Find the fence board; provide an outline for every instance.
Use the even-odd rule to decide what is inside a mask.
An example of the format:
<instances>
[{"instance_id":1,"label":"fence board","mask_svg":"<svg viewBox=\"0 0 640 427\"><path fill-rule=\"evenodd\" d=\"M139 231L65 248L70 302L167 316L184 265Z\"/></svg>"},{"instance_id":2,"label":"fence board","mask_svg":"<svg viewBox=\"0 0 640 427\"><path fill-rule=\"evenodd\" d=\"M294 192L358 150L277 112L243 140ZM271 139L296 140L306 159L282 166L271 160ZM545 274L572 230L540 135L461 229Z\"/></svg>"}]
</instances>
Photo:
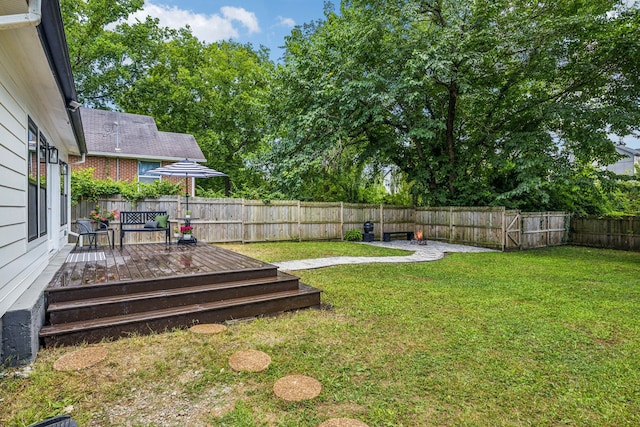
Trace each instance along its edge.
<instances>
[{"instance_id":1,"label":"fence board","mask_svg":"<svg viewBox=\"0 0 640 427\"><path fill-rule=\"evenodd\" d=\"M607 218L587 217L582 218L571 218L571 242L576 245L615 249L631 251L640 251L640 217Z\"/></svg>"},{"instance_id":2,"label":"fence board","mask_svg":"<svg viewBox=\"0 0 640 427\"><path fill-rule=\"evenodd\" d=\"M323 203L292 201L275 201L264 203L260 201L239 199L210 199L193 197L189 202L196 237L202 242L250 242L304 240L339 240L351 229L362 229L364 222L371 221L374 225L374 235L379 241L385 232L422 230L426 239L473 245L505 250L523 249L567 243L568 214L560 212L521 213L517 211L507 211L501 207L451 207L417 208L405 206L395 206L337 203ZM101 209L136 210L160 210L169 212L172 227L178 226L185 207L181 197L167 196L159 198L140 201L134 205L121 199L108 199L99 202ZM128 233L124 243L146 243L158 241L159 237L156 233ZM72 218L86 217L95 204L86 202L72 207ZM113 225L117 230L119 226L116 220Z\"/></svg>"}]
</instances>

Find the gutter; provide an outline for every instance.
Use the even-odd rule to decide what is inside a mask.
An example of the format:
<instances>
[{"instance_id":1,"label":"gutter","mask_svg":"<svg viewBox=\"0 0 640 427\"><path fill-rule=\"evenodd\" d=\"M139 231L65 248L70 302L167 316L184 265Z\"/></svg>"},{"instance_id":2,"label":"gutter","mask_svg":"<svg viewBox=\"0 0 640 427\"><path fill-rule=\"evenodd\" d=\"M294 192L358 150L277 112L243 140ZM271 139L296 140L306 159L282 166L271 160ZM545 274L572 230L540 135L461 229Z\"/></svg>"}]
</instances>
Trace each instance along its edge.
<instances>
[{"instance_id":1,"label":"gutter","mask_svg":"<svg viewBox=\"0 0 640 427\"><path fill-rule=\"evenodd\" d=\"M37 28L45 54L48 60L67 110L67 114L73 131L80 154L86 153L87 149L80 112L80 105L77 101L77 95L71 67L60 9L59 0L48 0L41 4L42 22ZM43 0L30 0L39 3Z\"/></svg>"},{"instance_id":2,"label":"gutter","mask_svg":"<svg viewBox=\"0 0 640 427\"><path fill-rule=\"evenodd\" d=\"M25 14L17 14L0 16L0 30L32 26L36 26L40 24L42 15L41 10L41 0L29 0L29 12Z\"/></svg>"}]
</instances>

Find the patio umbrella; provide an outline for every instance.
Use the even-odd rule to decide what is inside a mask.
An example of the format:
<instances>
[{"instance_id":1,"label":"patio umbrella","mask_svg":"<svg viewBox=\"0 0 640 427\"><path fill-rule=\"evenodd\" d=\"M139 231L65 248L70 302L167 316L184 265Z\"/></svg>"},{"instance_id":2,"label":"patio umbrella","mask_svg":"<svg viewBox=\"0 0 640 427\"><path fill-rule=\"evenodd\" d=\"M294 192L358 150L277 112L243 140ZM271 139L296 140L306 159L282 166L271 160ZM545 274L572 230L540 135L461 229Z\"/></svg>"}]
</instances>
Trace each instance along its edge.
<instances>
[{"instance_id":1,"label":"patio umbrella","mask_svg":"<svg viewBox=\"0 0 640 427\"><path fill-rule=\"evenodd\" d=\"M220 176L227 176L227 175L199 164L193 161L186 159L181 161L174 163L148 171L147 174L165 176L172 176L185 177L185 180L190 177L199 178L206 178ZM186 183L185 193L186 199L186 210L189 210L188 197L189 199L188 184Z\"/></svg>"}]
</instances>

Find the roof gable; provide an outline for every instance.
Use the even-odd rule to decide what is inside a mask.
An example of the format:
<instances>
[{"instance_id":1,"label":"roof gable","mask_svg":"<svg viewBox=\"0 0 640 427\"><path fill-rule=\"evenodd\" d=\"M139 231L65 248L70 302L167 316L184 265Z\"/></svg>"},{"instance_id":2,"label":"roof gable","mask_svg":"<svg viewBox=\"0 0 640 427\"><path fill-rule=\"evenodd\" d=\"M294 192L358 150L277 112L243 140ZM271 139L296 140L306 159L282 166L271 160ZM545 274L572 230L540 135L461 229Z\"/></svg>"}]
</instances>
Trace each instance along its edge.
<instances>
[{"instance_id":1,"label":"roof gable","mask_svg":"<svg viewBox=\"0 0 640 427\"><path fill-rule=\"evenodd\" d=\"M181 160L186 158L197 161L206 161L204 156L194 137L189 134L162 132L158 131L157 126L153 117L141 115L111 111L81 108L82 121L89 155L98 155L131 158L148 158L168 160Z\"/></svg>"}]
</instances>

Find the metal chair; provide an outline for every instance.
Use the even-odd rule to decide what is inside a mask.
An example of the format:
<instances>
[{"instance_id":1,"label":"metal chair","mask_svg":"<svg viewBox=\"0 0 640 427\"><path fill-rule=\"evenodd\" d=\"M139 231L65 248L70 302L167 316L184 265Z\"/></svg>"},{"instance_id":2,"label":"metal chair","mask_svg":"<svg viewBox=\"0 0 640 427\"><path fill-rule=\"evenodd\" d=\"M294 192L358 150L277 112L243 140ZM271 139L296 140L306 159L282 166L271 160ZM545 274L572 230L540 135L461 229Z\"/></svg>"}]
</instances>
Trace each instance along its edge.
<instances>
[{"instance_id":1,"label":"metal chair","mask_svg":"<svg viewBox=\"0 0 640 427\"><path fill-rule=\"evenodd\" d=\"M105 223L101 222L98 222L99 226L100 227L96 230L93 231L97 234L105 234L107 237L109 248L110 246L113 250L114 244L114 234L115 232L113 228L109 227L109 225Z\"/></svg>"},{"instance_id":2,"label":"metal chair","mask_svg":"<svg viewBox=\"0 0 640 427\"><path fill-rule=\"evenodd\" d=\"M89 251L93 247L97 248L97 234L95 230L93 230L92 221L83 219L78 219L77 222L79 229L79 236L87 236L89 243ZM76 246L78 246L79 238L76 242Z\"/></svg>"}]
</instances>

